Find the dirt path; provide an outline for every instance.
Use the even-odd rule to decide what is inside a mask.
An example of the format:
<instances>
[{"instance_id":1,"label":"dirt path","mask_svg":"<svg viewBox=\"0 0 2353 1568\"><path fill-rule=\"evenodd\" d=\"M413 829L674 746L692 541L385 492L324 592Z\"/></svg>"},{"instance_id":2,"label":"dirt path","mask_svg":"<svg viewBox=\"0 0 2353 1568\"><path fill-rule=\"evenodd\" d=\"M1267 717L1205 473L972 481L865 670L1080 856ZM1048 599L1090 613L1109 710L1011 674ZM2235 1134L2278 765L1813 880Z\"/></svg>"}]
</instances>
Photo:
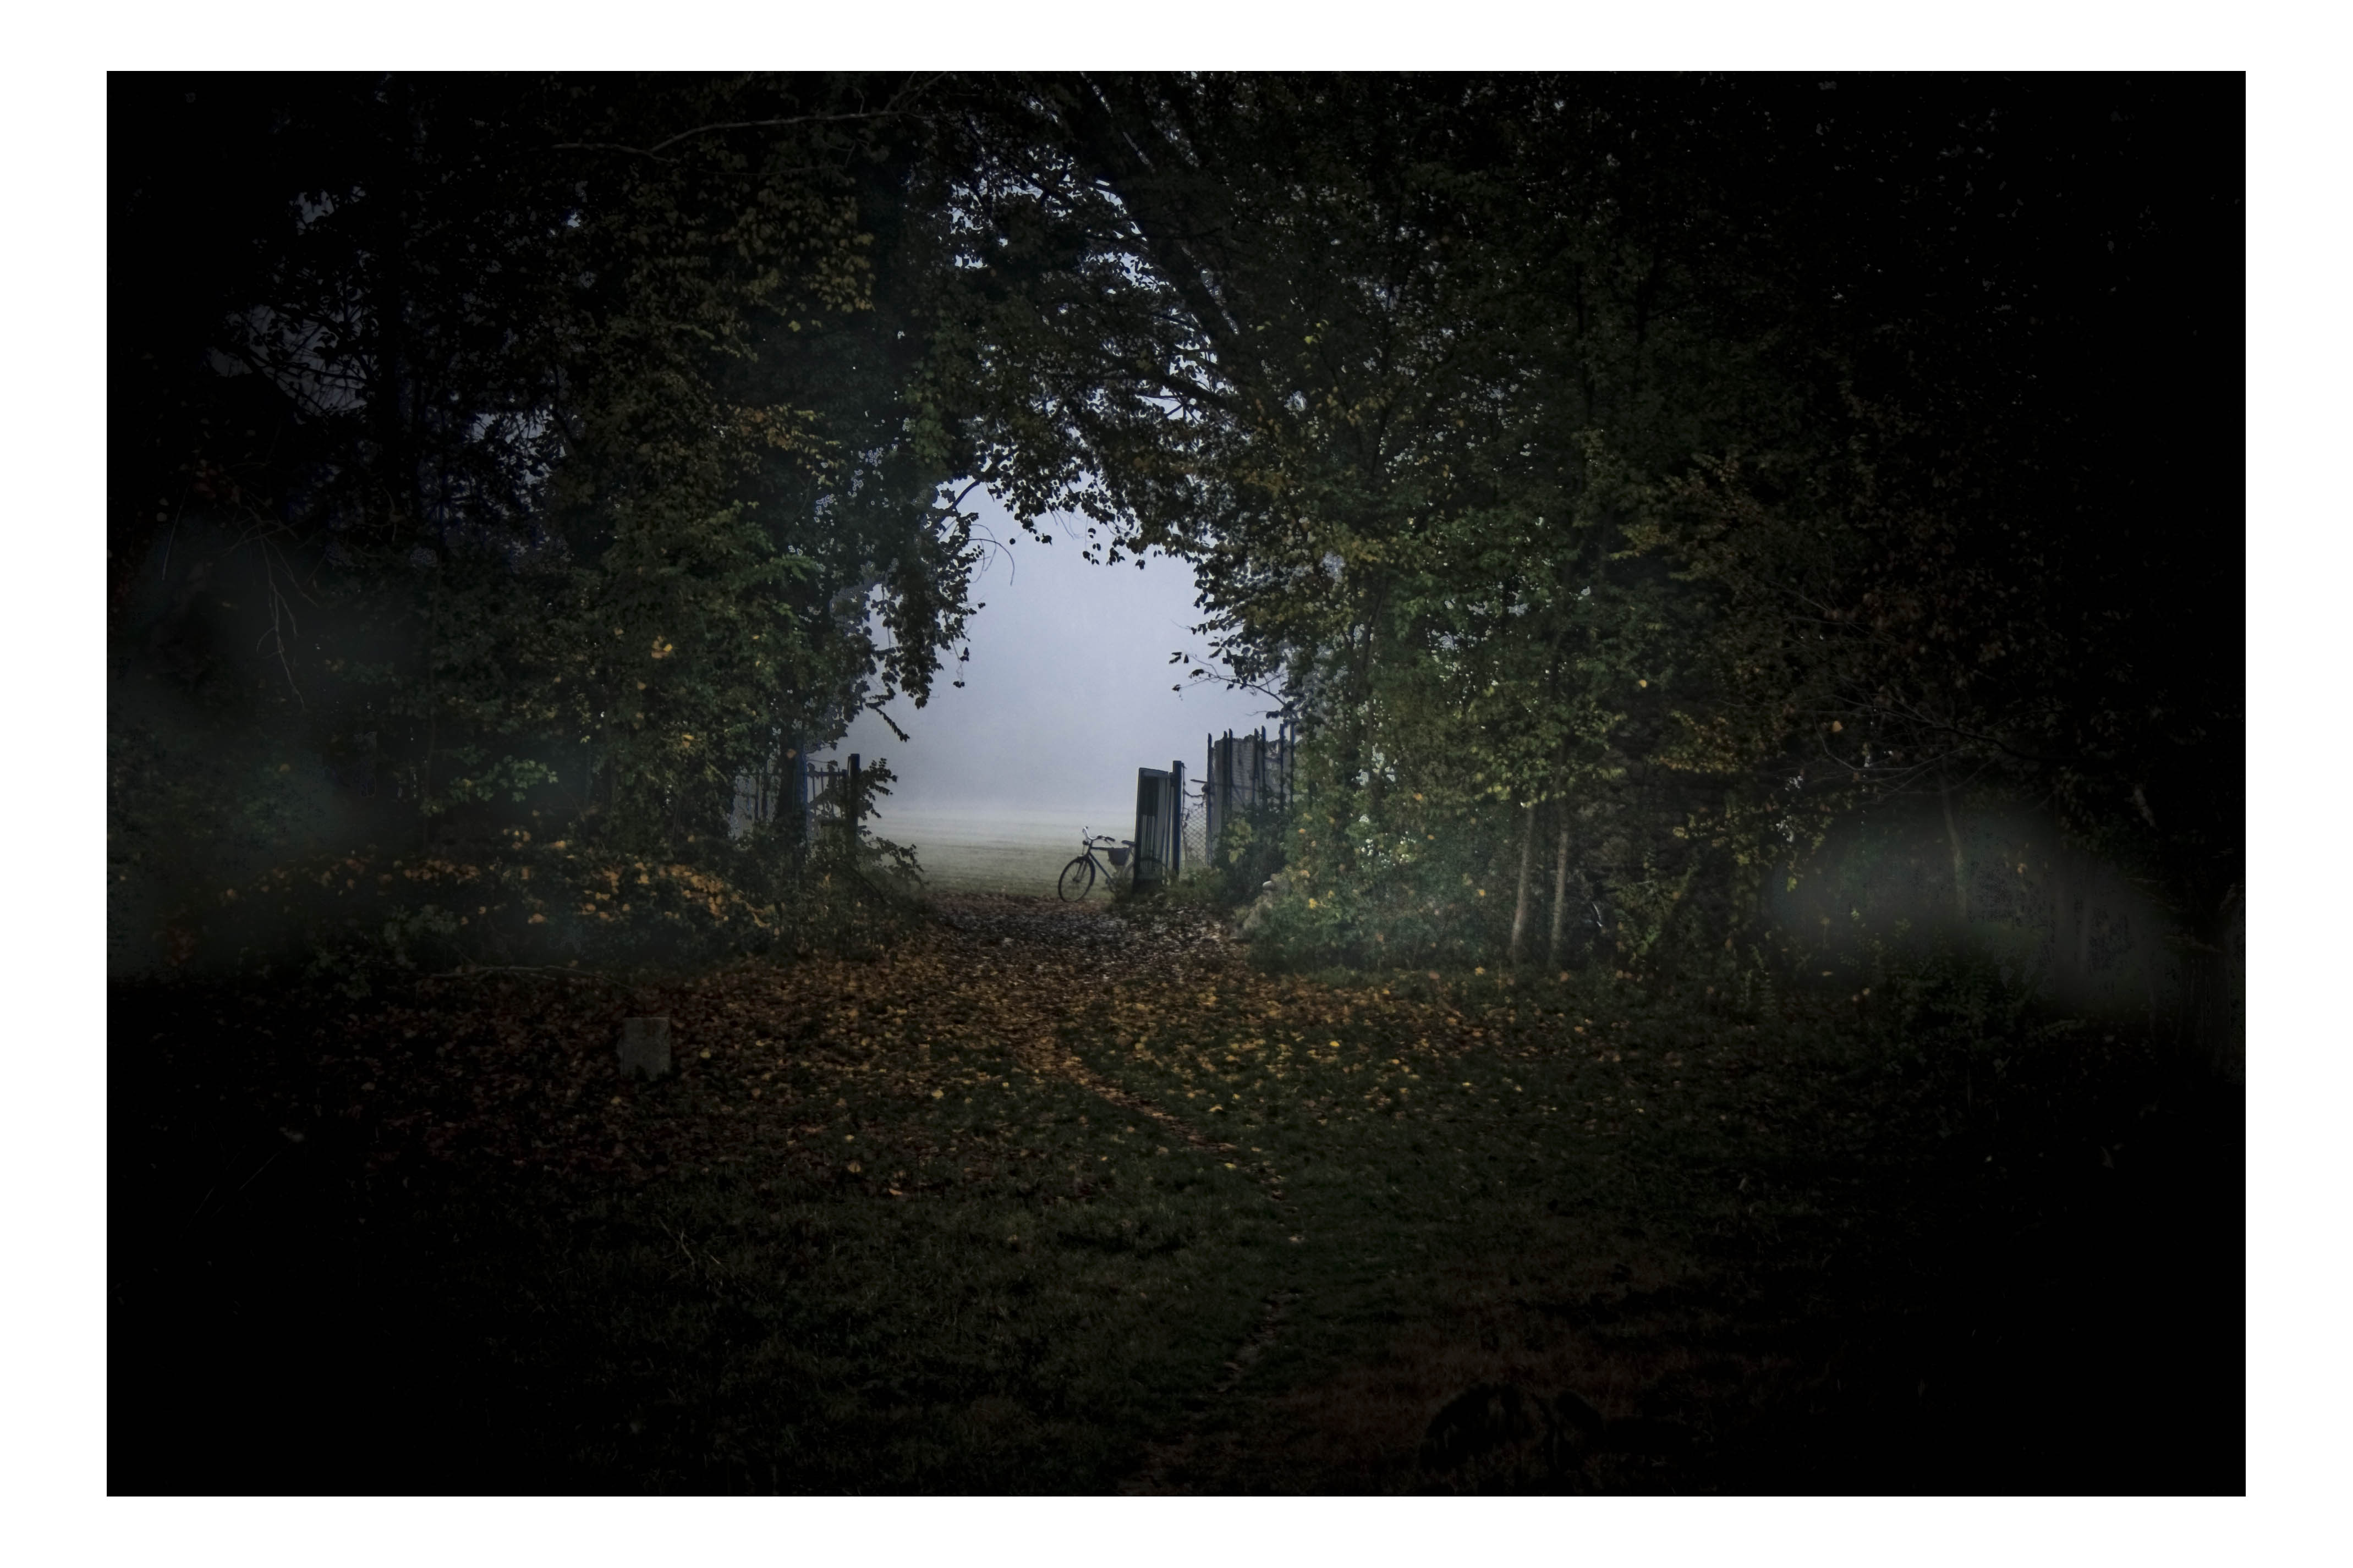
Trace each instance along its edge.
<instances>
[{"instance_id":1,"label":"dirt path","mask_svg":"<svg viewBox=\"0 0 2353 1568\"><path fill-rule=\"evenodd\" d=\"M1124 1046L1138 1017L1160 1031L1208 1026L1271 1005L1308 1029L1339 1019L1348 998L1253 973L1219 921L1184 910L1137 916L1043 900L968 894L938 899L932 921L871 963L820 957L786 964L748 963L681 984L622 994L591 975L486 976L443 981L390 1006L368 1006L318 1032L315 1093L284 1110L296 1122L340 1121L364 1129L375 1164L460 1160L586 1177L644 1180L681 1170L754 1163L828 1173L844 1165L816 1130L856 1105L876 1111L1008 1084L1004 1058L1020 1076L1077 1086L1203 1153L1238 1152L1187 1108L1155 1100L1092 1067L1076 1047ZM621 1018L641 1013L671 1019L675 1078L652 1085L619 1081L613 1048ZM878 1113L860 1133L935 1166L962 1148L953 1141L928 1145ZM1390 1005L1399 1021L1430 1035L1461 1024L1448 1008ZM1259 1163L1251 1173L1279 1197L1282 1174Z\"/></svg>"},{"instance_id":2,"label":"dirt path","mask_svg":"<svg viewBox=\"0 0 2353 1568\"><path fill-rule=\"evenodd\" d=\"M874 959L746 964L668 987L620 995L591 978L491 976L446 984L417 1004L352 1015L318 1065L321 1117L366 1130L371 1162L388 1173L439 1165L535 1169L603 1186L735 1167L905 1203L1050 1179L1042 1151L1007 1149L1004 1117L980 1121L994 1096L1018 1131L1019 1107L1074 1090L1189 1153L1247 1177L1273 1211L1291 1205L1276 1153L1219 1134L1240 1116L1236 1072L1205 1054L1337 1047L1341 1035L1378 1042L1377 1084L1351 1099L1308 1096L1303 1110L1317 1119L1422 1125L1431 1098L1456 1090L1445 1064L1490 1036L1498 1005L1473 1016L1444 994L1398 996L1377 982L1344 990L1254 973L1219 921L1176 907L1144 911L967 894L939 898L923 925ZM1547 1398L1568 1377L1633 1398L1666 1364L1648 1344L1566 1360L1537 1279L1581 1280L1593 1260L1564 1254L1529 1262L1526 1279L1465 1276L1441 1284L1462 1299L1434 1323L1400 1322L1375 1363L1268 1406L1251 1375L1315 1306L1298 1262L1276 1267L1258 1314L1172 1434L1152 1445L1124 1486L1131 1490L1227 1489L1286 1474L1312 1487L1336 1474L1411 1485L1413 1454L1433 1411L1472 1388L1528 1384ZM613 1042L621 1018L638 1013L670 1017L676 1075L652 1085L617 1080ZM1579 1289L1672 1291L1684 1267L1651 1247ZM1055 1193L1082 1204L1094 1189L1082 1171ZM976 1108L960 1124L928 1114L940 1103ZM1328 1239L1287 1232L1285 1251ZM1527 1444L1505 1431L1503 1446L1525 1459ZM1574 1037L1563 1037L1518 1048L1555 1051ZM1297 1452L1272 1451L1286 1426Z\"/></svg>"},{"instance_id":3,"label":"dirt path","mask_svg":"<svg viewBox=\"0 0 2353 1568\"><path fill-rule=\"evenodd\" d=\"M405 1211L440 1182L497 1195L508 1177L548 1176L583 1209L616 1194L728 1190L759 1267L810 1268L775 1230L777 1212L908 1217L949 1247L1015 1247L1037 1277L1117 1297L1134 1343L1172 1344L1171 1312L1195 1326L1179 1378L1162 1382L1146 1446L1089 1475L1127 1491L1986 1488L2082 1484L2082 1445L1982 1441L2049 1380L2102 1365L2106 1448L2158 1464L2114 1325L2149 1310L2085 1279L2140 1279L2124 1242L2087 1254L2084 1238L2175 1236L2197 1198L2227 1220L2229 1187L2203 1169L2129 1197L2158 1123L2082 1131L2108 1092L2069 1100L2096 1062L2011 1047L2000 1104L1955 1066L1943 1083L1864 1073L1834 1020L1776 1028L1635 995L1393 975L1341 987L1262 974L1206 915L966 894L939 898L923 924L871 959L747 964L634 993L591 975L483 974L299 1021L191 992L181 1020L259 1043L243 1082L192 1028L185 1087L160 1099L147 1142L207 1106L235 1107L259 1137L192 1165L182 1216L216 1180L260 1191L299 1159L326 1174L352 1168ZM621 1080L614 1047L623 1017L669 1016L677 1071L654 1084ZM1120 1226L1140 1223L1197 1270L1181 1308L1155 1274L1145 1311ZM1001 1271L979 1270L957 1310L976 1345L1027 1310ZM1002 1394L941 1406L953 1422L1018 1407ZM1125 1369L1130 1341L1105 1337L1094 1364ZM2052 1261L2020 1269L2021 1239L2041 1236ZM2073 1339L2050 1331L2054 1300L2084 1324ZM732 1342L711 1352L714 1383L740 1360ZM1086 1332L1092 1307L1057 1319Z\"/></svg>"},{"instance_id":4,"label":"dirt path","mask_svg":"<svg viewBox=\"0 0 2353 1568\"><path fill-rule=\"evenodd\" d=\"M1239 946L1229 939L1222 922L1180 914L1123 919L1099 910L966 898L943 907L942 918L984 952L993 941L999 950L1026 954L1056 954L1068 965L1101 962L1106 985L1131 992L1144 984L1185 986L1195 982L1223 983L1229 993L1250 980ZM1260 1321L1226 1362L1216 1382L1188 1406L1183 1430L1149 1447L1142 1465L1116 1489L1124 1495L1161 1495L1186 1492L1185 1478L1199 1464L1202 1426L1236 1391L1282 1331L1302 1292L1287 1285L1268 1296ZM1033 1072L1058 1076L1125 1113L1145 1119L1199 1152L1215 1154L1239 1153L1238 1145L1213 1138L1176 1114L1101 1077L1064 1046L1063 1033L1096 1011L1087 998L1058 984L1037 1005L1055 1013L1056 1038L1029 1042L1021 1054ZM1282 1175L1270 1161L1252 1163L1250 1173L1271 1202L1282 1202ZM1042 973L1059 966L1041 958Z\"/></svg>"}]
</instances>

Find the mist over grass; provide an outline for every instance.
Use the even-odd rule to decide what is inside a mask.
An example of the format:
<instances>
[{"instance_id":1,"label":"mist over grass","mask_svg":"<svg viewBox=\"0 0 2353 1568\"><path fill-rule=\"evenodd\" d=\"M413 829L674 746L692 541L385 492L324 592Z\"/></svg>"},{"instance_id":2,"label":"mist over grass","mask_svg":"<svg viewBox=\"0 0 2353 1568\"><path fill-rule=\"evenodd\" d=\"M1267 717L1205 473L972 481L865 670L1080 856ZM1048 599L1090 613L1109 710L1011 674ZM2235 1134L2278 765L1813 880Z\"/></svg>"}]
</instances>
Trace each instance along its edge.
<instances>
[{"instance_id":1,"label":"mist over grass","mask_svg":"<svg viewBox=\"0 0 2353 1568\"><path fill-rule=\"evenodd\" d=\"M984 530L1008 545L991 552L976 577L968 656L921 708L903 698L856 717L843 738L820 756L888 758L900 780L882 811L920 814L929 820L1024 821L1033 816L1067 817L1071 839L1082 825L1126 837L1133 830L1136 769L1182 761L1198 784L1208 735L1254 731L1275 703L1263 694L1185 680L1187 665L1170 665L1173 650L1200 650L1190 628L1202 618L1194 571L1186 561L1158 553L1116 565L1090 563L1082 524L1049 519L1038 526L1052 543L1023 531L995 496L983 489L971 500Z\"/></svg>"},{"instance_id":2,"label":"mist over grass","mask_svg":"<svg viewBox=\"0 0 2353 1568\"><path fill-rule=\"evenodd\" d=\"M910 844L915 849L928 892L974 891L1043 897L1054 896L1060 872L1078 851L1082 828L1118 819L1116 811L987 809L982 806L970 813L900 811L884 816L874 827ZM1122 825L1121 837L1133 832L1133 821ZM1098 900L1110 896L1106 887L1093 893Z\"/></svg>"}]
</instances>

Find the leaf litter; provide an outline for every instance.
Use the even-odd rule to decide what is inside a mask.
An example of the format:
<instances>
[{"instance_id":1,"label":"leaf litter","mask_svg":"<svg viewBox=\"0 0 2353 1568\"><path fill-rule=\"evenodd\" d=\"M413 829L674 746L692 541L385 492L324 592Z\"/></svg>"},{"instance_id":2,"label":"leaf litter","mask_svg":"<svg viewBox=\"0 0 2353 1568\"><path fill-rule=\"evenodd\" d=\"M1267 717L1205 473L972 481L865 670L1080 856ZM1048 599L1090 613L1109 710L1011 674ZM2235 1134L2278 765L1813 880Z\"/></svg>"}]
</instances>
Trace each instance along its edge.
<instances>
[{"instance_id":1,"label":"leaf litter","mask_svg":"<svg viewBox=\"0 0 2353 1568\"><path fill-rule=\"evenodd\" d=\"M931 920L872 958L743 963L691 979L624 990L592 975L467 976L321 1027L308 1065L271 1089L283 1127L337 1121L375 1170L544 1173L586 1193L659 1188L702 1173L738 1173L760 1190L905 1211L955 1199L941 1219L1021 1256L1050 1243L1070 1286L1145 1301L1176 1279L1071 1269L1089 1247L1129 1257L1206 1244L1198 1192L1256 1205L1185 1278L1227 1280L1236 1337L1130 1472L1130 1489L1421 1488L1432 1414L1482 1388L1495 1410L1590 1401L1620 1433L1646 1421L1746 1443L1747 1464L1776 1462L1760 1412L1831 1397L1855 1374L1817 1341L1877 1342L1905 1311L1883 1286L1944 1246L1954 1203L1995 1203L2005 1171L2030 1157L2025 1098L2112 1068L2088 1052L2045 1055L2040 1092L2011 1047L2008 1130L1980 1088L1972 1102L1860 1033L1839 1045L1821 1017L1714 1015L1626 986L1514 985L1504 977L1262 973L1212 916L1175 902L1141 912L972 895L938 900ZM1493 1458L1443 1484L1628 1489L1711 1484L1694 1460L1577 1449L1569 1474L1557 1444L1508 1476ZM622 1018L669 1016L675 1071L651 1084L622 1079L615 1049ZM1908 1361L1882 1378L1926 1389L1933 1379ZM1088 1215L1090 1198L1115 1194L1145 1206Z\"/></svg>"}]
</instances>

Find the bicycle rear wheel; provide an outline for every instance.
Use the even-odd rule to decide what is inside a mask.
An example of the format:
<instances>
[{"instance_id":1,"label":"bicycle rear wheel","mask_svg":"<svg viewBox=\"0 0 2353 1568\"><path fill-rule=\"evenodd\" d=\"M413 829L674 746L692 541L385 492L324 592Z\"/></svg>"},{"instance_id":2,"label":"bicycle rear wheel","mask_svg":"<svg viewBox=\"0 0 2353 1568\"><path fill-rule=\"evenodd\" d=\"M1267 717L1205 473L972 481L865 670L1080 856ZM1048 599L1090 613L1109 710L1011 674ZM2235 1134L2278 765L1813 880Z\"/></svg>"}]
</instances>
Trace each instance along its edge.
<instances>
[{"instance_id":1,"label":"bicycle rear wheel","mask_svg":"<svg viewBox=\"0 0 2353 1568\"><path fill-rule=\"evenodd\" d=\"M1059 881L1060 897L1067 902L1082 899L1091 891L1095 875L1095 863L1090 855L1082 855L1074 858L1064 868Z\"/></svg>"}]
</instances>

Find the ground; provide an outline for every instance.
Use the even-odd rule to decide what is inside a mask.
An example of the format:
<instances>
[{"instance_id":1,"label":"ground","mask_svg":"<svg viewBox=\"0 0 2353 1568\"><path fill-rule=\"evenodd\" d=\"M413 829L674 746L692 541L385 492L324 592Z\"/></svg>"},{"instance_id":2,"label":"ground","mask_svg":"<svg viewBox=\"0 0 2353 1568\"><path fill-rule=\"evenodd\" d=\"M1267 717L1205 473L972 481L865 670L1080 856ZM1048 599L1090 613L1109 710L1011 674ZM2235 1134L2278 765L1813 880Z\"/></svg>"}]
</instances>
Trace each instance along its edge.
<instances>
[{"instance_id":1,"label":"ground","mask_svg":"<svg viewBox=\"0 0 2353 1568\"><path fill-rule=\"evenodd\" d=\"M140 986L111 997L111 1484L115 1491L2242 1491L2243 1148L2238 1092L2179 1068L2154 1045L2064 1023L1961 1042L1853 995L1746 1006L1626 983L1464 974L1269 975L1203 910L943 896L905 938L868 959L759 963L638 988L598 975L481 973L332 1005L263 987ZM622 1017L669 1016L679 1070L654 1083L623 1081L614 1054Z\"/></svg>"}]
</instances>

